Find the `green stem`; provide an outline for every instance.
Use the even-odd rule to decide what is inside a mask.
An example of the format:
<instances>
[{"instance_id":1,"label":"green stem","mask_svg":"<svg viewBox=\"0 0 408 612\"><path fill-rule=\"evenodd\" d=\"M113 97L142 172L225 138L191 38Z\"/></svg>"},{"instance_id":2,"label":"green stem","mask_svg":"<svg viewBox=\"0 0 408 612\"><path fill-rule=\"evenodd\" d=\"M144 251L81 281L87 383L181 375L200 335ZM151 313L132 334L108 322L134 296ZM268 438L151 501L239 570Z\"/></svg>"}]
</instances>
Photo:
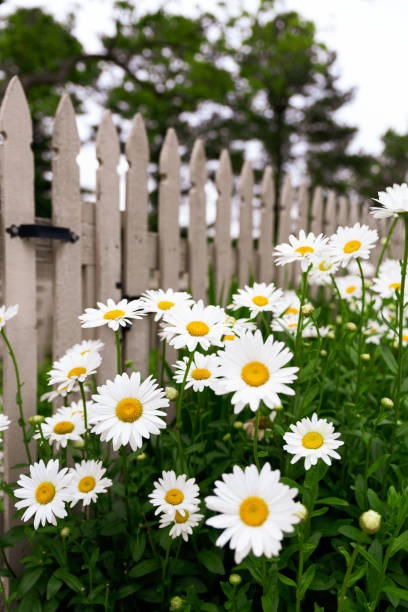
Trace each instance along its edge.
<instances>
[{"instance_id":1,"label":"green stem","mask_svg":"<svg viewBox=\"0 0 408 612\"><path fill-rule=\"evenodd\" d=\"M31 464L32 460L28 442L23 411L21 392L22 384L20 378L19 370L16 358L14 352L10 343L7 337L3 328L1 330L1 334L6 344L13 363L15 374L17 386L16 400L19 410L19 418L18 423L22 430L23 436L23 440L29 464Z\"/></svg>"},{"instance_id":2,"label":"green stem","mask_svg":"<svg viewBox=\"0 0 408 612\"><path fill-rule=\"evenodd\" d=\"M258 453L258 432L259 428L260 410L260 406L256 412L255 423L255 425L253 443L253 450L255 463L257 467L258 471L260 471L260 467Z\"/></svg>"},{"instance_id":3,"label":"green stem","mask_svg":"<svg viewBox=\"0 0 408 612\"><path fill-rule=\"evenodd\" d=\"M181 440L182 418L182 403L186 381L193 359L194 355L193 351L189 357L186 367L183 379L177 400L176 407L176 430L178 450L178 456L180 463L184 466L183 469L186 469L184 453Z\"/></svg>"},{"instance_id":4,"label":"green stem","mask_svg":"<svg viewBox=\"0 0 408 612\"><path fill-rule=\"evenodd\" d=\"M5 552L3 547L1 545L0 548L1 555L6 566L12 577L15 578L17 577L8 560Z\"/></svg>"},{"instance_id":5,"label":"green stem","mask_svg":"<svg viewBox=\"0 0 408 612\"><path fill-rule=\"evenodd\" d=\"M160 387L163 388L164 382L165 361L166 349L166 340L164 339L162 343L162 348L161 363L160 382Z\"/></svg>"},{"instance_id":6,"label":"green stem","mask_svg":"<svg viewBox=\"0 0 408 612\"><path fill-rule=\"evenodd\" d=\"M84 437L85 439L84 454L86 460L88 457L88 429L87 410L85 393L84 386L83 382L78 381L78 382L80 389L81 397L83 405L84 415L84 420L85 432Z\"/></svg>"},{"instance_id":7,"label":"green stem","mask_svg":"<svg viewBox=\"0 0 408 612\"><path fill-rule=\"evenodd\" d=\"M384 244L378 261L374 276L377 276L383 259L387 248L388 248L389 243L397 222L398 220L398 215L393 221L391 225L390 229L387 235L386 240Z\"/></svg>"},{"instance_id":8,"label":"green stem","mask_svg":"<svg viewBox=\"0 0 408 612\"><path fill-rule=\"evenodd\" d=\"M395 394L395 420L399 420L400 398L400 393L402 381L403 365L403 355L404 351L403 342L404 305L406 277L408 258L408 215L404 215L405 231L404 254L401 272L401 290L399 298L399 314L398 345L398 367Z\"/></svg>"},{"instance_id":9,"label":"green stem","mask_svg":"<svg viewBox=\"0 0 408 612\"><path fill-rule=\"evenodd\" d=\"M352 554L348 563L346 573L344 578L339 596L337 612L342 612L346 593L353 568L359 552L361 547L361 541L365 533L362 530L360 538L356 544Z\"/></svg>"},{"instance_id":10,"label":"green stem","mask_svg":"<svg viewBox=\"0 0 408 612\"><path fill-rule=\"evenodd\" d=\"M168 535L168 541L165 559L164 560L162 570L162 598L163 602L164 602L166 590L165 582L167 566L168 566L169 556L172 542L172 538Z\"/></svg>"},{"instance_id":11,"label":"green stem","mask_svg":"<svg viewBox=\"0 0 408 612\"><path fill-rule=\"evenodd\" d=\"M44 449L46 453L47 456L52 456L52 450L51 446L48 441L45 437L42 430L42 427L41 423L37 423L37 428L40 434L41 441L41 445Z\"/></svg>"},{"instance_id":12,"label":"green stem","mask_svg":"<svg viewBox=\"0 0 408 612\"><path fill-rule=\"evenodd\" d=\"M10 610L6 596L6 592L4 586L2 578L0 576L0 592L2 593L4 605L5 605L5 609L6 611Z\"/></svg>"},{"instance_id":13,"label":"green stem","mask_svg":"<svg viewBox=\"0 0 408 612\"><path fill-rule=\"evenodd\" d=\"M355 401L356 405L360 394L360 385L362 365L361 359L361 355L363 347L364 341L363 328L364 328L365 294L365 287L364 276L360 260L361 259L357 257L356 259L359 269L362 285L362 294L361 311L359 325L358 352L358 366L356 388Z\"/></svg>"},{"instance_id":14,"label":"green stem","mask_svg":"<svg viewBox=\"0 0 408 612\"><path fill-rule=\"evenodd\" d=\"M104 606L104 611L107 612L108 612L109 600L109 596L110 584L108 583L106 583L105 595Z\"/></svg>"},{"instance_id":15,"label":"green stem","mask_svg":"<svg viewBox=\"0 0 408 612\"><path fill-rule=\"evenodd\" d=\"M121 374L122 373L121 360L121 356L120 335L120 331L119 329L115 331L116 343L117 363L117 374Z\"/></svg>"},{"instance_id":16,"label":"green stem","mask_svg":"<svg viewBox=\"0 0 408 612\"><path fill-rule=\"evenodd\" d=\"M307 280L309 271L313 265L310 265L306 271L302 273L302 277L301 294L299 311L297 327L296 333L295 348L295 358L297 363L299 363L299 347L302 336L302 329L303 317L302 308L305 302L307 290Z\"/></svg>"},{"instance_id":17,"label":"green stem","mask_svg":"<svg viewBox=\"0 0 408 612\"><path fill-rule=\"evenodd\" d=\"M296 589L296 612L301 612L301 584L303 575L304 557L304 541L303 526L300 526L298 534L299 546L299 561L297 574Z\"/></svg>"},{"instance_id":18,"label":"green stem","mask_svg":"<svg viewBox=\"0 0 408 612\"><path fill-rule=\"evenodd\" d=\"M128 460L128 456L126 450L126 448L122 446L120 449L120 454L122 461L122 466L124 478L125 496L125 501L127 520L129 536L132 534L132 527L131 514L129 502L129 483Z\"/></svg>"}]
</instances>

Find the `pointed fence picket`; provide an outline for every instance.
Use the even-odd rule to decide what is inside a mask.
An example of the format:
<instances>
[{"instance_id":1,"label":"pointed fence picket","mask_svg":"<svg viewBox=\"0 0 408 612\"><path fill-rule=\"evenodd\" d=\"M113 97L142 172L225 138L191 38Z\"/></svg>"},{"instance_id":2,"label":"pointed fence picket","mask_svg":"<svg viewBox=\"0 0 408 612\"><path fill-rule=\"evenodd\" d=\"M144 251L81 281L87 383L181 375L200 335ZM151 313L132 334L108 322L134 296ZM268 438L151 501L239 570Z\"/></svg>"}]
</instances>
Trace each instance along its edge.
<instances>
[{"instance_id":1,"label":"pointed fence picket","mask_svg":"<svg viewBox=\"0 0 408 612\"><path fill-rule=\"evenodd\" d=\"M54 152L52 159L52 224L68 228L80 236L77 242L56 243L48 239L10 237L5 228L15 225L34 223L34 168L31 148L32 128L27 102L18 78L13 78L8 87L0 111L0 209L1 215L0 248L2 304L20 303L20 315L8 324L6 329L16 352L24 385L22 391L26 417L35 410L37 365L49 352L56 358L81 338L101 338L106 345L98 378L101 382L114 376L116 369L114 334L106 326L93 329L81 329L77 317L85 307L95 307L96 302L123 298L134 299L150 288L191 290L195 299L206 299L209 264L213 271L217 298L226 303L232 273L243 286L253 274L255 280L269 282L274 279L281 287L297 281L297 267L277 267L271 255L274 242L275 220L278 228L277 242L287 242L289 234L301 230L330 234L337 226L359 221L380 229L380 235L384 236L392 220L376 221L369 215L367 204L352 202L318 186L311 195L307 180L294 189L289 173L284 177L277 211L272 167L265 168L260 189L259 237L257 247L252 236L254 207L259 207L250 161L245 161L237 184L237 199L233 199L234 179L228 150L222 151L215 173L215 186L217 191L214 235L210 239L206 219L206 188L208 177L204 145L199 139L194 145L190 160L189 217L187 239L181 237L179 224L181 159L175 129L168 130L160 153L158 195L158 232L148 232L149 195L148 190L149 145L143 119L139 114L134 117L125 147L128 169L126 175L126 207L124 212L119 211L119 178L117 169L120 158L119 139L110 111L104 113L96 138L96 154L98 161L96 202L81 202L77 158L80 146L72 104L68 96L63 96L56 113L52 145ZM18 413L15 401L16 385L11 362L2 347L4 367L3 388L4 411L12 420L12 425L4 435L4 475L6 482L15 481L19 473L11 467L24 461L24 449L18 427ZM132 360L134 368L146 376L152 337L149 320L136 321L123 335L126 359ZM399 224L389 247L394 258L401 256L403 232ZM231 222L237 203L239 207L239 236L234 247L231 238ZM14 508L6 499L4 518L5 529L12 525ZM41 351L37 356L37 321L40 325ZM172 364L176 353L172 351L169 359ZM36 222L50 224L50 219Z\"/></svg>"}]
</instances>

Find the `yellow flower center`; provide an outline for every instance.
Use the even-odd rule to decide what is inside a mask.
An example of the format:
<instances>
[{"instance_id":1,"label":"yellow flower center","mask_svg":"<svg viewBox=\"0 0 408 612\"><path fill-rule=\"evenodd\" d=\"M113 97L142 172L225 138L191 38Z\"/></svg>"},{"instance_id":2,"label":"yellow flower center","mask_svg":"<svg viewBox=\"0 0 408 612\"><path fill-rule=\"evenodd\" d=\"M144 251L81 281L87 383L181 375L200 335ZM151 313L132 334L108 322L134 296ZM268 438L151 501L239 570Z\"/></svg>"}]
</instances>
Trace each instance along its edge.
<instances>
[{"instance_id":1,"label":"yellow flower center","mask_svg":"<svg viewBox=\"0 0 408 612\"><path fill-rule=\"evenodd\" d=\"M267 303L268 305L268 299L263 296L256 296L252 298L253 303L258 306L265 306Z\"/></svg>"},{"instance_id":2,"label":"yellow flower center","mask_svg":"<svg viewBox=\"0 0 408 612\"><path fill-rule=\"evenodd\" d=\"M323 444L324 440L320 433L316 432L308 432L302 439L302 443L305 448L311 449L315 449L320 448Z\"/></svg>"},{"instance_id":3,"label":"yellow flower center","mask_svg":"<svg viewBox=\"0 0 408 612\"><path fill-rule=\"evenodd\" d=\"M129 423L133 423L140 418L143 412L143 407L139 400L132 398L124 398L117 404L116 411L116 415L121 421Z\"/></svg>"},{"instance_id":4,"label":"yellow flower center","mask_svg":"<svg viewBox=\"0 0 408 612\"><path fill-rule=\"evenodd\" d=\"M297 253L300 253L302 257L309 253L313 253L314 251L314 249L312 247L308 246L301 246L295 249L296 254Z\"/></svg>"},{"instance_id":5,"label":"yellow flower center","mask_svg":"<svg viewBox=\"0 0 408 612\"><path fill-rule=\"evenodd\" d=\"M37 502L43 505L47 504L52 501L56 493L54 485L48 481L43 482L37 487L35 495Z\"/></svg>"},{"instance_id":6,"label":"yellow flower center","mask_svg":"<svg viewBox=\"0 0 408 612\"><path fill-rule=\"evenodd\" d=\"M181 503L184 499L184 495L182 491L178 489L174 488L167 491L166 496L165 494L165 499L169 504L173 505L177 505Z\"/></svg>"},{"instance_id":7,"label":"yellow flower center","mask_svg":"<svg viewBox=\"0 0 408 612\"><path fill-rule=\"evenodd\" d=\"M293 307L289 307L286 311L285 314L288 315L294 315L298 314L298 310L297 309Z\"/></svg>"},{"instance_id":8,"label":"yellow flower center","mask_svg":"<svg viewBox=\"0 0 408 612\"><path fill-rule=\"evenodd\" d=\"M79 366L71 369L68 374L68 378L70 378L70 379L74 377L77 378L84 374L86 374L86 368L81 366Z\"/></svg>"},{"instance_id":9,"label":"yellow flower center","mask_svg":"<svg viewBox=\"0 0 408 612\"><path fill-rule=\"evenodd\" d=\"M361 242L357 240L352 240L348 242L347 242L344 247L343 249L344 253L349 254L355 252L359 250L361 246Z\"/></svg>"},{"instance_id":10,"label":"yellow flower center","mask_svg":"<svg viewBox=\"0 0 408 612\"><path fill-rule=\"evenodd\" d=\"M377 329L375 328L371 328L371 333L376 333L377 331Z\"/></svg>"},{"instance_id":11,"label":"yellow flower center","mask_svg":"<svg viewBox=\"0 0 408 612\"><path fill-rule=\"evenodd\" d=\"M235 340L235 336L232 334L228 334L223 336L223 341L230 341Z\"/></svg>"},{"instance_id":12,"label":"yellow flower center","mask_svg":"<svg viewBox=\"0 0 408 612\"><path fill-rule=\"evenodd\" d=\"M90 352L90 349L87 349L83 351L79 354L83 355Z\"/></svg>"},{"instance_id":13,"label":"yellow flower center","mask_svg":"<svg viewBox=\"0 0 408 612\"><path fill-rule=\"evenodd\" d=\"M177 511L176 510L175 517L175 522L181 524L179 523L184 523L188 520L189 516L189 514L186 510L184 516Z\"/></svg>"},{"instance_id":14,"label":"yellow flower center","mask_svg":"<svg viewBox=\"0 0 408 612\"><path fill-rule=\"evenodd\" d=\"M63 435L69 433L71 433L75 428L74 424L72 422L66 421L61 421L54 426L53 432L59 435Z\"/></svg>"},{"instance_id":15,"label":"yellow flower center","mask_svg":"<svg viewBox=\"0 0 408 612\"><path fill-rule=\"evenodd\" d=\"M269 511L268 507L264 500L256 496L252 496L247 498L241 503L239 512L241 520L247 525L257 527L263 524L267 517L268 517Z\"/></svg>"},{"instance_id":16,"label":"yellow flower center","mask_svg":"<svg viewBox=\"0 0 408 612\"><path fill-rule=\"evenodd\" d=\"M408 341L408 335L404 334L402 336L403 341L406 341L404 342Z\"/></svg>"},{"instance_id":17,"label":"yellow flower center","mask_svg":"<svg viewBox=\"0 0 408 612\"><path fill-rule=\"evenodd\" d=\"M191 376L196 380L204 380L210 378L211 374L211 373L208 369L204 368L196 368L191 372Z\"/></svg>"},{"instance_id":18,"label":"yellow flower center","mask_svg":"<svg viewBox=\"0 0 408 612\"><path fill-rule=\"evenodd\" d=\"M171 308L175 305L175 303L170 301L160 301L159 303L158 301L157 307L162 310L168 310Z\"/></svg>"},{"instance_id":19,"label":"yellow flower center","mask_svg":"<svg viewBox=\"0 0 408 612\"><path fill-rule=\"evenodd\" d=\"M331 263L324 260L322 260L318 267L320 271L327 271L331 269L332 265Z\"/></svg>"},{"instance_id":20,"label":"yellow flower center","mask_svg":"<svg viewBox=\"0 0 408 612\"><path fill-rule=\"evenodd\" d=\"M0 322L3 320L1 316L0 318Z\"/></svg>"},{"instance_id":21,"label":"yellow flower center","mask_svg":"<svg viewBox=\"0 0 408 612\"><path fill-rule=\"evenodd\" d=\"M193 336L204 336L208 334L210 330L208 325L204 322L200 321L191 321L191 322L187 324L186 328L190 335Z\"/></svg>"},{"instance_id":22,"label":"yellow flower center","mask_svg":"<svg viewBox=\"0 0 408 612\"><path fill-rule=\"evenodd\" d=\"M398 288L398 290L401 291L401 283L391 283L389 286L390 289L394 289L395 292Z\"/></svg>"},{"instance_id":23,"label":"yellow flower center","mask_svg":"<svg viewBox=\"0 0 408 612\"><path fill-rule=\"evenodd\" d=\"M346 289L346 293L350 294L354 292L357 288L357 287L352 285L352 286L347 287Z\"/></svg>"},{"instance_id":24,"label":"yellow flower center","mask_svg":"<svg viewBox=\"0 0 408 612\"><path fill-rule=\"evenodd\" d=\"M288 328L292 328L297 327L297 323L291 323L293 324L288 324Z\"/></svg>"},{"instance_id":25,"label":"yellow flower center","mask_svg":"<svg viewBox=\"0 0 408 612\"><path fill-rule=\"evenodd\" d=\"M80 480L78 484L78 488L80 492L86 493L94 489L96 483L94 477L90 476L85 476Z\"/></svg>"},{"instance_id":26,"label":"yellow flower center","mask_svg":"<svg viewBox=\"0 0 408 612\"><path fill-rule=\"evenodd\" d=\"M125 316L125 312L123 310L117 309L113 309L115 310L111 310L104 313L103 318L107 320L115 320L124 316Z\"/></svg>"},{"instance_id":27,"label":"yellow flower center","mask_svg":"<svg viewBox=\"0 0 408 612\"><path fill-rule=\"evenodd\" d=\"M248 385L256 387L263 385L269 378L269 371L267 367L262 363L257 361L253 361L245 365L242 370L241 375L242 378Z\"/></svg>"}]
</instances>

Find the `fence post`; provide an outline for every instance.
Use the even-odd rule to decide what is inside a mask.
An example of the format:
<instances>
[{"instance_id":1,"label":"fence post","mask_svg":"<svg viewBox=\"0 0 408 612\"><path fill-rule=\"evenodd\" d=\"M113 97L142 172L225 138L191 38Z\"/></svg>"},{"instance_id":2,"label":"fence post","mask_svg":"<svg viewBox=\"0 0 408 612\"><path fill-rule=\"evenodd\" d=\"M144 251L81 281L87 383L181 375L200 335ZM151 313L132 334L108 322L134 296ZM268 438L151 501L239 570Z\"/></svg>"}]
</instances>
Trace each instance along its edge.
<instances>
[{"instance_id":1,"label":"fence post","mask_svg":"<svg viewBox=\"0 0 408 612\"><path fill-rule=\"evenodd\" d=\"M105 111L97 133L96 142L96 154L99 164L97 172L97 193L95 215L96 284L96 294L97 300L105 303L108 298L118 300L121 294L118 288L118 284L121 280L121 238L119 200L119 178L117 170L120 154L118 135L110 111ZM115 335L106 325L97 329L97 335L105 344L102 363L98 372L98 381L103 384L108 378L112 380L116 373Z\"/></svg>"},{"instance_id":2,"label":"fence post","mask_svg":"<svg viewBox=\"0 0 408 612\"><path fill-rule=\"evenodd\" d=\"M223 292L222 304L226 302L228 296L229 284L233 268L231 264L231 201L233 185L233 177L230 159L228 151L224 149L221 154L219 164L216 169L215 180L218 196L216 206L215 235L214 242L214 272L217 300Z\"/></svg>"},{"instance_id":3,"label":"fence post","mask_svg":"<svg viewBox=\"0 0 408 612\"><path fill-rule=\"evenodd\" d=\"M254 177L250 160L246 160L243 165L239 179L238 190L240 200L239 217L240 230L238 242L238 275L240 287L246 285L249 281L250 274L254 274L255 270L253 264L253 238L252 234L253 222L253 199Z\"/></svg>"},{"instance_id":4,"label":"fence post","mask_svg":"<svg viewBox=\"0 0 408 612\"><path fill-rule=\"evenodd\" d=\"M189 284L191 288L192 295L195 300L201 299L206 300L207 293L208 271L207 237L206 216L206 202L205 185L207 177L206 160L204 148L202 141L199 138L194 144L189 167L190 172L189 209L188 248L188 258Z\"/></svg>"},{"instance_id":5,"label":"fence post","mask_svg":"<svg viewBox=\"0 0 408 612\"><path fill-rule=\"evenodd\" d=\"M281 191L278 213L278 244L283 243L287 243L292 227L291 213L292 211L293 193L290 174L286 174ZM287 266L277 266L276 271L276 283L282 288L287 285L287 282L291 274L292 270L289 270Z\"/></svg>"},{"instance_id":6,"label":"fence post","mask_svg":"<svg viewBox=\"0 0 408 612\"><path fill-rule=\"evenodd\" d=\"M81 211L79 169L76 159L80 149L80 142L78 134L73 106L68 95L64 94L60 101L56 112L52 142L54 153L52 160L52 219L54 225L68 228L80 236L81 232ZM54 243L53 313L53 359L60 358L66 350L81 339L81 327L78 318L82 311L81 240L74 243Z\"/></svg>"},{"instance_id":7,"label":"fence post","mask_svg":"<svg viewBox=\"0 0 408 612\"><path fill-rule=\"evenodd\" d=\"M149 159L149 146L145 126L141 115L137 114L133 119L131 128L125 148L126 158L129 165L126 178L126 201L125 220L123 229L124 249L124 269L123 274L125 295L137 297L149 287L148 203L147 174ZM145 316L141 321L136 320L125 334L125 351L126 359L132 360L136 370L141 372L143 376L147 376L149 357L149 319Z\"/></svg>"},{"instance_id":8,"label":"fence post","mask_svg":"<svg viewBox=\"0 0 408 612\"><path fill-rule=\"evenodd\" d=\"M0 110L0 131L4 139L0 149L0 199L1 219L0 232L2 279L2 299L7 306L19 304L20 309L17 317L6 324L5 330L15 353L19 368L21 380L24 384L21 391L25 419L31 414L36 412L37 362L36 305L36 260L35 245L33 240L10 236L5 230L11 225L28 224L34 223L34 175L33 156L31 148L32 134L32 125L27 101L19 79L14 76L7 88ZM16 403L16 379L12 363L2 340L3 368L3 401L4 411L12 421L10 428L4 434L4 478L6 482L15 482L21 472L27 472L25 468L12 469L13 466L27 461L21 431L18 425L19 412ZM12 526L15 509L13 501L5 495L4 504L4 525L5 531ZM11 563L16 564L21 556L21 547L17 546L8 553Z\"/></svg>"},{"instance_id":9,"label":"fence post","mask_svg":"<svg viewBox=\"0 0 408 612\"><path fill-rule=\"evenodd\" d=\"M264 172L261 185L261 201L260 224L260 230L258 252L258 281L268 283L272 280L273 270L273 260L272 255L273 239L274 217L274 208L275 196L273 175L272 166L267 166Z\"/></svg>"},{"instance_id":10,"label":"fence post","mask_svg":"<svg viewBox=\"0 0 408 612\"><path fill-rule=\"evenodd\" d=\"M297 229L296 233L298 234L299 230L303 229L307 235L309 231L309 195L308 190L309 190L307 181L303 180L298 190L297 205L298 212L297 219Z\"/></svg>"}]
</instances>

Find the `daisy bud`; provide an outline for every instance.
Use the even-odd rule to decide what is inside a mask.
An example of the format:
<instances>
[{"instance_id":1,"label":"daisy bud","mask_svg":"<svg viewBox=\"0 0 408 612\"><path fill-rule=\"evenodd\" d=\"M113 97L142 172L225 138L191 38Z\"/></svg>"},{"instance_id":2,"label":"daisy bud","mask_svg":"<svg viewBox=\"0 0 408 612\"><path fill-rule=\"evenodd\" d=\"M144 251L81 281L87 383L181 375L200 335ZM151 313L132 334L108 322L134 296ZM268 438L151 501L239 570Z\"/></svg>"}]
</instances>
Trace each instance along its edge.
<instances>
[{"instance_id":1,"label":"daisy bud","mask_svg":"<svg viewBox=\"0 0 408 612\"><path fill-rule=\"evenodd\" d=\"M371 358L370 354L366 353L362 353L364 354L361 354L361 359L364 361L369 361Z\"/></svg>"},{"instance_id":2,"label":"daisy bud","mask_svg":"<svg viewBox=\"0 0 408 612\"><path fill-rule=\"evenodd\" d=\"M65 538L69 536L70 534L70 529L67 527L65 527L61 529L60 534L62 538Z\"/></svg>"},{"instance_id":3,"label":"daisy bud","mask_svg":"<svg viewBox=\"0 0 408 612\"><path fill-rule=\"evenodd\" d=\"M170 609L173 610L177 610L181 609L183 604L183 600L178 596L176 596L172 598L170 602Z\"/></svg>"},{"instance_id":4,"label":"daisy bud","mask_svg":"<svg viewBox=\"0 0 408 612\"><path fill-rule=\"evenodd\" d=\"M386 408L390 408L390 409L394 407L394 403L393 400L387 397L383 397L380 402L382 407Z\"/></svg>"},{"instance_id":5,"label":"daisy bud","mask_svg":"<svg viewBox=\"0 0 408 612\"><path fill-rule=\"evenodd\" d=\"M398 419L396 422L397 425L400 426L404 423L402 421Z\"/></svg>"},{"instance_id":6,"label":"daisy bud","mask_svg":"<svg viewBox=\"0 0 408 612\"><path fill-rule=\"evenodd\" d=\"M309 303L303 305L301 311L302 309L302 313L304 316L308 316L311 315L314 311L315 310L313 305Z\"/></svg>"},{"instance_id":7,"label":"daisy bud","mask_svg":"<svg viewBox=\"0 0 408 612\"><path fill-rule=\"evenodd\" d=\"M350 332L355 332L357 330L357 326L352 322L348 322L346 325L347 330L352 331Z\"/></svg>"},{"instance_id":8,"label":"daisy bud","mask_svg":"<svg viewBox=\"0 0 408 612\"><path fill-rule=\"evenodd\" d=\"M339 315L337 315L335 319L336 324L340 325L342 322L342 317Z\"/></svg>"},{"instance_id":9,"label":"daisy bud","mask_svg":"<svg viewBox=\"0 0 408 612\"><path fill-rule=\"evenodd\" d=\"M387 239L386 237L382 237L380 241L380 242L383 247L386 243Z\"/></svg>"},{"instance_id":10,"label":"daisy bud","mask_svg":"<svg viewBox=\"0 0 408 612\"><path fill-rule=\"evenodd\" d=\"M326 337L330 339L335 339L335 335L334 332L328 332Z\"/></svg>"},{"instance_id":11,"label":"daisy bud","mask_svg":"<svg viewBox=\"0 0 408 612\"><path fill-rule=\"evenodd\" d=\"M45 418L44 416L37 414L32 416L31 416L27 419L30 424L38 424L44 422Z\"/></svg>"},{"instance_id":12,"label":"daisy bud","mask_svg":"<svg viewBox=\"0 0 408 612\"><path fill-rule=\"evenodd\" d=\"M377 533L380 528L381 524L381 515L373 510L368 510L361 515L359 521L361 529L366 533L370 535Z\"/></svg>"},{"instance_id":13,"label":"daisy bud","mask_svg":"<svg viewBox=\"0 0 408 612\"><path fill-rule=\"evenodd\" d=\"M241 421L236 421L233 423L233 427L236 429L241 429L243 426L243 422Z\"/></svg>"},{"instance_id":14,"label":"daisy bud","mask_svg":"<svg viewBox=\"0 0 408 612\"><path fill-rule=\"evenodd\" d=\"M76 440L74 443L75 448L80 448L78 449L84 448L85 444L85 440L83 439L79 439L81 440Z\"/></svg>"},{"instance_id":15,"label":"daisy bud","mask_svg":"<svg viewBox=\"0 0 408 612\"><path fill-rule=\"evenodd\" d=\"M178 390L172 387L167 387L166 386L165 391L166 398L172 401L176 400L178 396Z\"/></svg>"},{"instance_id":16,"label":"daisy bud","mask_svg":"<svg viewBox=\"0 0 408 612\"><path fill-rule=\"evenodd\" d=\"M323 357L327 357L327 351L323 349L320 352L320 356Z\"/></svg>"},{"instance_id":17,"label":"daisy bud","mask_svg":"<svg viewBox=\"0 0 408 612\"><path fill-rule=\"evenodd\" d=\"M365 286L368 287L372 286L373 283L371 279L365 278L364 281Z\"/></svg>"},{"instance_id":18,"label":"daisy bud","mask_svg":"<svg viewBox=\"0 0 408 612\"><path fill-rule=\"evenodd\" d=\"M397 340L396 339L393 343L393 347L396 349L398 349L399 344Z\"/></svg>"},{"instance_id":19,"label":"daisy bud","mask_svg":"<svg viewBox=\"0 0 408 612\"><path fill-rule=\"evenodd\" d=\"M227 441L231 438L231 434L229 432L225 434L222 439L224 440L222 441Z\"/></svg>"},{"instance_id":20,"label":"daisy bud","mask_svg":"<svg viewBox=\"0 0 408 612\"><path fill-rule=\"evenodd\" d=\"M236 574L231 574L229 578L229 581L231 585L235 586L239 585L242 581L242 579L240 575Z\"/></svg>"},{"instance_id":21,"label":"daisy bud","mask_svg":"<svg viewBox=\"0 0 408 612\"><path fill-rule=\"evenodd\" d=\"M132 368L133 366L133 360L126 360L124 365L125 365L126 368Z\"/></svg>"},{"instance_id":22,"label":"daisy bud","mask_svg":"<svg viewBox=\"0 0 408 612\"><path fill-rule=\"evenodd\" d=\"M147 457L146 453L143 452L138 455L137 454L136 460L141 461L145 460Z\"/></svg>"},{"instance_id":23,"label":"daisy bud","mask_svg":"<svg viewBox=\"0 0 408 612\"><path fill-rule=\"evenodd\" d=\"M308 511L306 507L300 502L296 502L297 510L295 513L295 516L299 517L301 521L305 521L307 519L308 515Z\"/></svg>"}]
</instances>

